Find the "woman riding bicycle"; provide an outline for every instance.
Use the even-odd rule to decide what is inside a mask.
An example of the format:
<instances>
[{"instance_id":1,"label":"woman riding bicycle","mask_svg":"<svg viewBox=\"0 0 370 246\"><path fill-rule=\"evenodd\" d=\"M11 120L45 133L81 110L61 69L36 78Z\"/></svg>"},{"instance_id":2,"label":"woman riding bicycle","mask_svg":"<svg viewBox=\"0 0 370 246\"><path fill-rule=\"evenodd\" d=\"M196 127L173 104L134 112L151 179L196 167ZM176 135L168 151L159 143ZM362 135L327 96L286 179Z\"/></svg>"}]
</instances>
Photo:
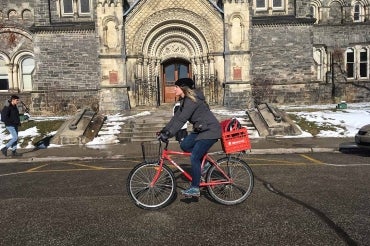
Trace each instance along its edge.
<instances>
[{"instance_id":1,"label":"woman riding bicycle","mask_svg":"<svg viewBox=\"0 0 370 246\"><path fill-rule=\"evenodd\" d=\"M180 97L180 107L160 133L159 137L163 142L167 142L169 138L174 136L188 120L193 126L193 131L187 136L183 140L180 145L181 149L186 152L191 152L192 179L191 186L186 190L182 191L182 194L186 196L200 196L199 186L201 177L201 164L202 158L208 151L218 140L221 136L221 128L219 122L210 110L206 102L203 93L199 90L194 90L194 81L189 78L180 78L175 83L175 94Z\"/></svg>"}]
</instances>

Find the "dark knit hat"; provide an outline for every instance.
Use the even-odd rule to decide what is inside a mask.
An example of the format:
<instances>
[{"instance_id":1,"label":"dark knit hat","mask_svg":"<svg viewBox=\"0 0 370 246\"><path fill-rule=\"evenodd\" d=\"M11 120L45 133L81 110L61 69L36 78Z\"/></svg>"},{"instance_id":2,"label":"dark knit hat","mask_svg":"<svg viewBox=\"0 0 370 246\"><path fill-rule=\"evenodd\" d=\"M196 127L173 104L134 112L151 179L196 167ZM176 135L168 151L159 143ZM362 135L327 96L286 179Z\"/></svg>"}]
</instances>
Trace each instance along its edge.
<instances>
[{"instance_id":1,"label":"dark knit hat","mask_svg":"<svg viewBox=\"0 0 370 246\"><path fill-rule=\"evenodd\" d=\"M176 87L177 86L182 87L186 86L190 88L190 89L194 89L194 81L190 78L181 78L179 79L175 82Z\"/></svg>"}]
</instances>

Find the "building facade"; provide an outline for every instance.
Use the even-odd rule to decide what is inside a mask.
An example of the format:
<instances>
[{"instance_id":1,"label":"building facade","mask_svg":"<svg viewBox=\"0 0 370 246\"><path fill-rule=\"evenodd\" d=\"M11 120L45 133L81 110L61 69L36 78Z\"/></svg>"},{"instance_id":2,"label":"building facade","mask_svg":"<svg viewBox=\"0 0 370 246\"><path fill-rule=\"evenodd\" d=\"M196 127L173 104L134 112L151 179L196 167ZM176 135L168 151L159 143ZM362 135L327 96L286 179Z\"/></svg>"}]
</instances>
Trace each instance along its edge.
<instances>
[{"instance_id":1,"label":"building facade","mask_svg":"<svg viewBox=\"0 0 370 246\"><path fill-rule=\"evenodd\" d=\"M12 93L19 93L33 112L62 113L93 105L98 106L102 112L117 112L139 106L158 106L164 103L172 103L176 100L173 91L174 82L180 77L190 77L194 79L198 88L203 90L209 103L239 108L248 108L261 101L282 104L328 103L344 100L350 102L367 101L370 95L369 55L370 47L370 17L368 0L251 0L187 0L44 0L34 1L6 0L0 3L0 97L5 98Z\"/></svg>"}]
</instances>

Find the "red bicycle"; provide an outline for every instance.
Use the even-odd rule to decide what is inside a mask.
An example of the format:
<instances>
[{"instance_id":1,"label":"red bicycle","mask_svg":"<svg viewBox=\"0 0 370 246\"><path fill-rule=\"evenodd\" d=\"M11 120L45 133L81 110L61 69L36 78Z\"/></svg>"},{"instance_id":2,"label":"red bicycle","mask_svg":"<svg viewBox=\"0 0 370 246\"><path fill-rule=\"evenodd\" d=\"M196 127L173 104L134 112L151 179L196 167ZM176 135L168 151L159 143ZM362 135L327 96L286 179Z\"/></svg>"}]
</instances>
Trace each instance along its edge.
<instances>
[{"instance_id":1,"label":"red bicycle","mask_svg":"<svg viewBox=\"0 0 370 246\"><path fill-rule=\"evenodd\" d=\"M129 174L127 181L127 190L129 195L136 205L141 208L153 210L162 208L170 204L176 198L176 181L174 173L167 163L178 169L190 182L192 179L191 175L172 159L172 156L190 156L191 153L171 150L168 149L168 142L164 144L159 140L155 142L142 142L142 150L144 161L133 168ZM207 153L202 159L202 169L207 161L211 164L205 175L205 179L201 181L200 187L206 187L209 194L214 200L221 204L228 205L235 205L244 201L251 194L254 184L254 177L251 169L246 162L237 156L227 155L221 159L215 160ZM149 152L154 149L155 152L154 159L150 158Z\"/></svg>"}]
</instances>

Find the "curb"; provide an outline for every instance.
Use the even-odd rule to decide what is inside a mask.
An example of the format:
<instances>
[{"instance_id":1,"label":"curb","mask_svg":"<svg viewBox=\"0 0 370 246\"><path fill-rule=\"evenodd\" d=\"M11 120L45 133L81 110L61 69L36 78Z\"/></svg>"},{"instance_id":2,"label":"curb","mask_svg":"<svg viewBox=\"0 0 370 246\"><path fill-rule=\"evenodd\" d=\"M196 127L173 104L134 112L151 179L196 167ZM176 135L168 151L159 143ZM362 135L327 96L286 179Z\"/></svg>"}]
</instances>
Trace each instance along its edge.
<instances>
[{"instance_id":1,"label":"curb","mask_svg":"<svg viewBox=\"0 0 370 246\"><path fill-rule=\"evenodd\" d=\"M137 155L134 159L133 155L129 158L123 155L112 155L110 156L92 156L70 157L65 157L55 156L41 157L19 158L0 159L0 164L19 162L27 163L48 162L52 161L55 162L67 161L86 160L123 160L128 159L132 160L139 159L141 160L141 155ZM315 153L338 152L338 148L296 148L292 149L282 148L276 148L272 149L252 149L251 151L247 151L247 154L257 155L268 154L292 154ZM214 152L210 152L210 154L224 154L224 151L216 151Z\"/></svg>"}]
</instances>

